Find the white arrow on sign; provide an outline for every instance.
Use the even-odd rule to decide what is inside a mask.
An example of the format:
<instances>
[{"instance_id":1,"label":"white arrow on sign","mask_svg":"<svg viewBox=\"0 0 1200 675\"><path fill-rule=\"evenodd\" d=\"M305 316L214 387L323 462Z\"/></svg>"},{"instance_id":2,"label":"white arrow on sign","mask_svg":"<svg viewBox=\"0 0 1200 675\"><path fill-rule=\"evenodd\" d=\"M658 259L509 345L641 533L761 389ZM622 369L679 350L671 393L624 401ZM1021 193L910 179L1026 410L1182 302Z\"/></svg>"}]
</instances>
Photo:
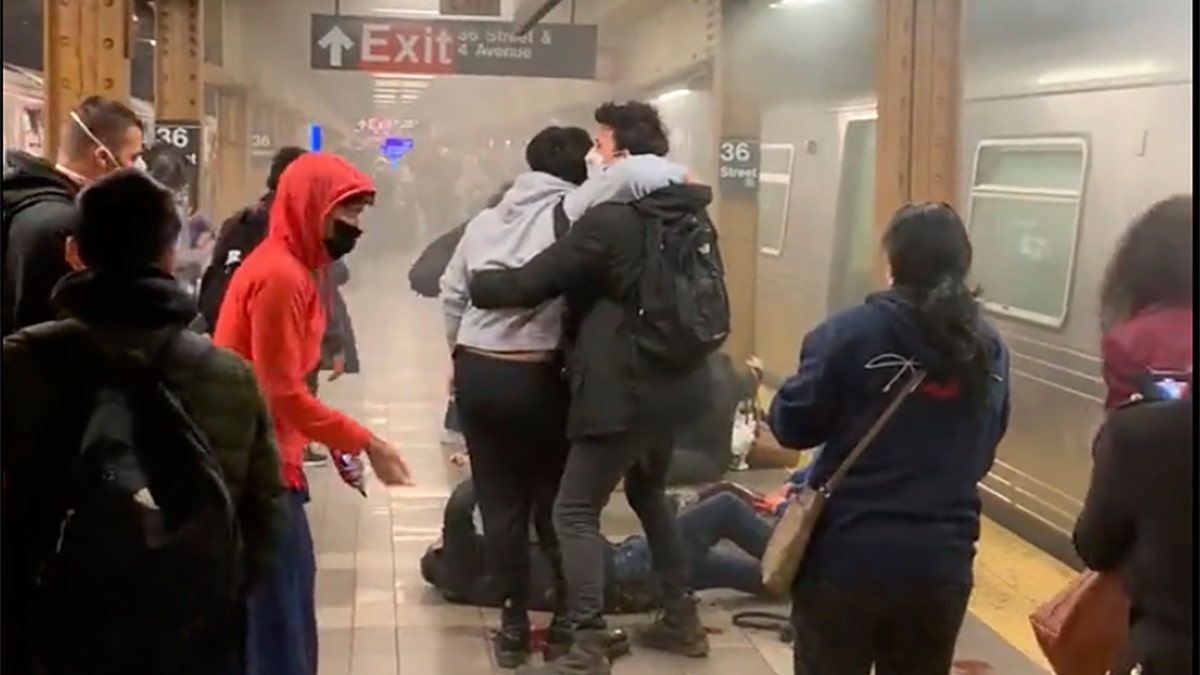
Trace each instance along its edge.
<instances>
[{"instance_id":1,"label":"white arrow on sign","mask_svg":"<svg viewBox=\"0 0 1200 675\"><path fill-rule=\"evenodd\" d=\"M354 42L340 27L335 25L331 30L318 41L318 47L329 50L329 59L331 67L338 68L342 66L344 52L350 49L354 46Z\"/></svg>"}]
</instances>

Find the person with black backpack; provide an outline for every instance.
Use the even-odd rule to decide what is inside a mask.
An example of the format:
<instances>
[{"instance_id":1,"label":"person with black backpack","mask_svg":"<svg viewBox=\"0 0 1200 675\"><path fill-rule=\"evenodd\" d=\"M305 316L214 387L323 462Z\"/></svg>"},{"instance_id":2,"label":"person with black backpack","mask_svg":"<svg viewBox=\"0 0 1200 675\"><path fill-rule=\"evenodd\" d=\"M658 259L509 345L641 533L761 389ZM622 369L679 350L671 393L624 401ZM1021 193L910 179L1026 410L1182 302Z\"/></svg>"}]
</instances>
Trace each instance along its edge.
<instances>
[{"instance_id":1,"label":"person with black backpack","mask_svg":"<svg viewBox=\"0 0 1200 675\"><path fill-rule=\"evenodd\" d=\"M56 675L178 674L211 675L237 669L243 647L245 590L270 571L282 526L280 467L272 423L250 365L184 327L195 313L194 302L169 274L182 222L167 190L140 171L126 169L101 179L81 193L75 239L83 269L64 278L53 294L53 305L64 319L27 328L3 340L2 382L5 400L0 427L3 448L2 653L4 672Z\"/></svg>"},{"instance_id":2,"label":"person with black backpack","mask_svg":"<svg viewBox=\"0 0 1200 675\"><path fill-rule=\"evenodd\" d=\"M0 234L0 258L3 262L2 301L0 334L6 336L24 327L56 318L50 304L51 292L57 282L72 270L66 245L77 214L73 202L81 188L107 173L125 167L139 166L143 139L142 123L135 112L119 101L94 96L85 99L71 112L63 129L57 163L17 151L9 151L2 183L2 230Z\"/></svg>"},{"instance_id":3,"label":"person with black backpack","mask_svg":"<svg viewBox=\"0 0 1200 675\"><path fill-rule=\"evenodd\" d=\"M217 324L217 318L229 281L242 262L266 236L270 211L282 172L294 161L308 151L296 146L286 146L277 151L272 159L266 182L267 191L257 202L235 213L221 226L212 254L211 261L200 280L199 299L200 316L191 327L199 332L211 333Z\"/></svg>"},{"instance_id":4,"label":"person with black backpack","mask_svg":"<svg viewBox=\"0 0 1200 675\"><path fill-rule=\"evenodd\" d=\"M478 308L533 307L561 295L567 304L565 364L571 398L567 428L571 446L554 509L554 523L561 545L568 591L568 615L576 639L568 654L552 663L519 671L531 675L606 675L612 671L604 652L608 634L603 616L604 540L598 528L600 512L623 477L626 496L643 525L664 595L664 612L658 621L635 632L635 641L644 646L695 656L707 655L708 642L691 589L680 536L665 501L665 479L672 451L672 429L705 411L711 392L704 363L723 344L729 330L729 311L715 229L706 213L712 190L703 185L672 183L628 203L610 202L591 207L560 239L519 268L478 270L469 281L470 302ZM596 152L605 163L632 161L643 155L667 155L667 135L656 110L646 103L606 104L597 110Z\"/></svg>"}]
</instances>

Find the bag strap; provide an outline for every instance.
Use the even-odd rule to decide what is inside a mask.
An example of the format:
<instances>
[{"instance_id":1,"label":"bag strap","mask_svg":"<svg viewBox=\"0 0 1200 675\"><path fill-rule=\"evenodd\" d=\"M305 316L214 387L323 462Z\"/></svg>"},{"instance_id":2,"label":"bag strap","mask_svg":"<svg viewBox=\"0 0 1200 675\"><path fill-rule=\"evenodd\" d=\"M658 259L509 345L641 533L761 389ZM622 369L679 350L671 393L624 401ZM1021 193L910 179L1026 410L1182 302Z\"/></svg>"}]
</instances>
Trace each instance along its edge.
<instances>
[{"instance_id":1,"label":"bag strap","mask_svg":"<svg viewBox=\"0 0 1200 675\"><path fill-rule=\"evenodd\" d=\"M830 496L864 452L894 415L907 398L923 383L926 377L925 371L916 368L904 382L903 386L893 398L831 476L824 483L818 490L827 498Z\"/></svg>"},{"instance_id":2,"label":"bag strap","mask_svg":"<svg viewBox=\"0 0 1200 675\"><path fill-rule=\"evenodd\" d=\"M554 236L556 241L562 238L567 232L571 225L570 220L565 211L565 199L560 201L553 207L553 222Z\"/></svg>"}]
</instances>

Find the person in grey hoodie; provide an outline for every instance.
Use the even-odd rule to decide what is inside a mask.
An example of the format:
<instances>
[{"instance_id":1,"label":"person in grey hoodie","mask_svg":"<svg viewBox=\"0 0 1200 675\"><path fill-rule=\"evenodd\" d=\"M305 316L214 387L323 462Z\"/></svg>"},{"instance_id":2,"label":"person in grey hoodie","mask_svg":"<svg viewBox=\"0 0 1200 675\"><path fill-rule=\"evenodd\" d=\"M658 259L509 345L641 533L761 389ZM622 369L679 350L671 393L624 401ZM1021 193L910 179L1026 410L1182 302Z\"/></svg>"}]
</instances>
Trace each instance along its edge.
<instances>
[{"instance_id":1,"label":"person in grey hoodie","mask_svg":"<svg viewBox=\"0 0 1200 675\"><path fill-rule=\"evenodd\" d=\"M685 170L657 156L651 161L631 158L589 181L587 159L594 143L585 129L551 126L536 134L525 149L529 171L518 176L499 204L470 220L440 283L449 346L453 354L455 395L484 523L485 559L492 562L504 601L500 626L493 646L498 664L511 669L529 659L528 581L530 564L528 531L531 519L555 573L556 600L564 598L566 590L551 511L567 456L566 421L570 395L562 376L561 338L564 302L557 298L532 309L480 310L469 303L468 284L476 271L518 267L552 244L569 226L571 208L579 208L578 214L595 202L628 200L684 178ZM547 634L547 654L569 650L573 634L560 611Z\"/></svg>"}]
</instances>

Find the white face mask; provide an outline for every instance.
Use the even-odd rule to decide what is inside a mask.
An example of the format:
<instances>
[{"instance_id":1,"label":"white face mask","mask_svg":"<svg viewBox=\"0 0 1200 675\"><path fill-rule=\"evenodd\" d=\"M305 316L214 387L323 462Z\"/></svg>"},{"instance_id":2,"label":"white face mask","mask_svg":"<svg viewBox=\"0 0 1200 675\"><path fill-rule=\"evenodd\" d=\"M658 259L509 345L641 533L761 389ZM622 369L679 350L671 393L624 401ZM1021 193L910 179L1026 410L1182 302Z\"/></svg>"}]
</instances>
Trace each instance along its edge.
<instances>
[{"instance_id":1,"label":"white face mask","mask_svg":"<svg viewBox=\"0 0 1200 675\"><path fill-rule=\"evenodd\" d=\"M587 174L590 179L603 172L606 166L602 156L594 148L585 155L585 161L587 168Z\"/></svg>"},{"instance_id":2,"label":"white face mask","mask_svg":"<svg viewBox=\"0 0 1200 675\"><path fill-rule=\"evenodd\" d=\"M99 148L117 169L122 166L114 154L92 131L82 120L75 111L70 111L70 115L72 119ZM147 165L142 157L138 156L131 167L143 172L147 172Z\"/></svg>"}]
</instances>

